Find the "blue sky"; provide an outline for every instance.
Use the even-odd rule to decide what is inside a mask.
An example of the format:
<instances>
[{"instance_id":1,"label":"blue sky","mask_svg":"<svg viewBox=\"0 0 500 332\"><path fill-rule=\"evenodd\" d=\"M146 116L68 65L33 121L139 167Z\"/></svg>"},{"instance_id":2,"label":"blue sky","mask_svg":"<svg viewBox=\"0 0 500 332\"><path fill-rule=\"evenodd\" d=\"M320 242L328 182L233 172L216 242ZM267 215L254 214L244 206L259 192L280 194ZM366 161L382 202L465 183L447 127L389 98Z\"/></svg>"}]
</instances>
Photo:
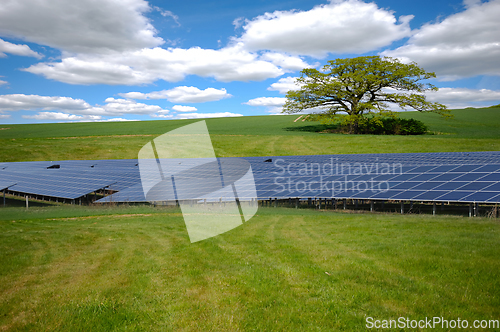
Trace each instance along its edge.
<instances>
[{"instance_id":1,"label":"blue sky","mask_svg":"<svg viewBox=\"0 0 500 332\"><path fill-rule=\"evenodd\" d=\"M453 108L490 106L500 102L500 1L408 1L384 0L365 2L360 0L310 1L301 0L203 1L85 0L3 0L0 9L0 123L23 123L144 120L275 114L280 112L287 91L294 88L293 81L304 67L319 67L331 59L364 55L380 55L396 57L404 61L415 61L426 70L436 72L437 78L431 81L441 89L427 95L429 100L443 103Z\"/></svg>"}]
</instances>

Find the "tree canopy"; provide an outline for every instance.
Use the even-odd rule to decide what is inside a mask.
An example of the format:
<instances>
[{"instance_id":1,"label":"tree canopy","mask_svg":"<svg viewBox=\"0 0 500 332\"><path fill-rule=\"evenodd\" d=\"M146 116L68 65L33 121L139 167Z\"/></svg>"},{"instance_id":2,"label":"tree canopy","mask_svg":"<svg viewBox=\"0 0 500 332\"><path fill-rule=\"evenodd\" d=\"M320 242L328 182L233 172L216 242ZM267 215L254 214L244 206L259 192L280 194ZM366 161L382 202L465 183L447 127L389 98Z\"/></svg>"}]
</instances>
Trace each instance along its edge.
<instances>
[{"instance_id":1,"label":"tree canopy","mask_svg":"<svg viewBox=\"0 0 500 332\"><path fill-rule=\"evenodd\" d=\"M319 113L328 118L334 118L340 114L345 114L352 133L356 133L359 121L368 114L375 116L393 116L393 112L388 108L388 103L396 104L403 109L411 108L423 112L433 112L446 116L451 116L446 106L440 103L427 101L424 92L429 90L438 91L437 87L428 83L424 83L420 81L436 77L435 73L426 71L413 62L408 64L401 63L398 59L376 56L365 56L361 57L331 60L320 70L309 68L303 69L300 77L296 79L296 83L301 89L288 91L287 100L283 109L283 113L296 113L311 109L318 109Z\"/></svg>"}]
</instances>

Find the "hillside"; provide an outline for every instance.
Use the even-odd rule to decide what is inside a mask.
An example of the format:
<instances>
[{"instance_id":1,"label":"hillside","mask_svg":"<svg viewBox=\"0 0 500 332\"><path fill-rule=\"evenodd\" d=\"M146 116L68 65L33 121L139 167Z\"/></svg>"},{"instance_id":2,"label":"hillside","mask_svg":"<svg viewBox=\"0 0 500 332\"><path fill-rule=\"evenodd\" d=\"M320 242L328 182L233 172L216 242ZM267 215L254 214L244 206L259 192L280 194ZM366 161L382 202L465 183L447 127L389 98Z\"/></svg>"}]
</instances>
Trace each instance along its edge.
<instances>
[{"instance_id":1,"label":"hillside","mask_svg":"<svg viewBox=\"0 0 500 332\"><path fill-rule=\"evenodd\" d=\"M417 152L488 151L500 150L500 108L453 110L454 118L448 121L435 114L424 114L416 112L404 112L399 115L405 118L413 117L426 123L429 127L431 134L420 136L396 136L350 135L322 133L324 126L317 122L301 121L293 122L299 115L255 116L232 118L206 119L216 153L219 157L240 156L289 155L310 154ZM142 146L155 137L171 130L200 120L158 120L154 121L107 123L68 123L0 125L0 161L58 160L67 159L115 159L136 158L137 153Z\"/></svg>"}]
</instances>

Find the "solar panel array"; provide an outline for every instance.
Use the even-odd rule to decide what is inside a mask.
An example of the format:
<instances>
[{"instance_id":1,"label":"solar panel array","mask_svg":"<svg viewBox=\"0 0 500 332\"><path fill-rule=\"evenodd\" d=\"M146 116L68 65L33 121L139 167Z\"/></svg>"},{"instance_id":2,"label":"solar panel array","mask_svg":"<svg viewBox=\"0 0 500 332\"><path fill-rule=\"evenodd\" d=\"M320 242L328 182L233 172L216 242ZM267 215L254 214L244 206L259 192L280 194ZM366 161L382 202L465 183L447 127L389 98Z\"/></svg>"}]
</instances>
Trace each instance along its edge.
<instances>
[{"instance_id":1,"label":"solar panel array","mask_svg":"<svg viewBox=\"0 0 500 332\"><path fill-rule=\"evenodd\" d=\"M256 186L258 199L311 198L346 198L380 200L500 203L500 152L375 154L338 155L248 157L240 158L250 162ZM143 192L138 165L139 160L128 160L61 161L49 162L0 163L0 183L15 184L9 187L8 191L72 199L77 198L99 189L110 186L116 193L100 200L99 202L147 202ZM194 183L192 188L186 188L186 192L198 193L205 183L211 182L200 174L199 180ZM190 159L171 160L169 164L181 167L189 167ZM224 183L224 176L231 182L230 167L226 167L224 172L218 174ZM228 164L236 158L220 158L220 165ZM60 168L47 168L57 164ZM206 198L216 198L206 194Z\"/></svg>"},{"instance_id":2,"label":"solar panel array","mask_svg":"<svg viewBox=\"0 0 500 332\"><path fill-rule=\"evenodd\" d=\"M140 181L136 168L137 160L101 160L95 161L22 162L10 163L0 163L0 182L11 182L16 184L8 188L9 192L66 199L76 199L104 188L119 190L126 188Z\"/></svg>"}]
</instances>

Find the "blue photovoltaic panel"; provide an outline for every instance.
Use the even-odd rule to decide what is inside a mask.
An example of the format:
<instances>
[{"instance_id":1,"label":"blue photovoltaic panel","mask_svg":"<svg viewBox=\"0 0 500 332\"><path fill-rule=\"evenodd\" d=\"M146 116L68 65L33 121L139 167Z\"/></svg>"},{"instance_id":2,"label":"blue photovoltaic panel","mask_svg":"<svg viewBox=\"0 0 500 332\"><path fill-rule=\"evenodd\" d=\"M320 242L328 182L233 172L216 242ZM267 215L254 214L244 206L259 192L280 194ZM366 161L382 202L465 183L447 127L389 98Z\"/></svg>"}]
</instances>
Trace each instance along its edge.
<instances>
[{"instance_id":1,"label":"blue photovoltaic panel","mask_svg":"<svg viewBox=\"0 0 500 332\"><path fill-rule=\"evenodd\" d=\"M433 181L450 181L454 180L464 174L465 173L445 173L443 174L437 175L436 177L431 180Z\"/></svg>"},{"instance_id":2,"label":"blue photovoltaic panel","mask_svg":"<svg viewBox=\"0 0 500 332\"><path fill-rule=\"evenodd\" d=\"M477 169L481 167L481 165L462 165L450 171L451 172L456 172L460 173L467 172L472 172L472 171Z\"/></svg>"},{"instance_id":3,"label":"blue photovoltaic panel","mask_svg":"<svg viewBox=\"0 0 500 332\"><path fill-rule=\"evenodd\" d=\"M466 197L472 194L474 192L466 191L451 191L453 192L449 192L437 198L441 201L454 201L454 202L462 200Z\"/></svg>"},{"instance_id":4,"label":"blue photovoltaic panel","mask_svg":"<svg viewBox=\"0 0 500 332\"><path fill-rule=\"evenodd\" d=\"M489 172L487 173L494 172L500 172L500 165L485 165L475 169L473 172Z\"/></svg>"},{"instance_id":5,"label":"blue photovoltaic panel","mask_svg":"<svg viewBox=\"0 0 500 332\"><path fill-rule=\"evenodd\" d=\"M424 193L424 191L410 190L409 190L398 194L391 197L391 199L398 200L409 200L415 197Z\"/></svg>"},{"instance_id":6,"label":"blue photovoltaic panel","mask_svg":"<svg viewBox=\"0 0 500 332\"><path fill-rule=\"evenodd\" d=\"M412 188L414 190L426 190L424 191L432 190L440 186L446 182L437 182L431 181L433 182L427 182L421 183L418 185Z\"/></svg>"},{"instance_id":7,"label":"blue photovoltaic panel","mask_svg":"<svg viewBox=\"0 0 500 332\"><path fill-rule=\"evenodd\" d=\"M9 188L10 187L16 184L12 182L4 181L0 180L0 191L2 191Z\"/></svg>"},{"instance_id":8,"label":"blue photovoltaic panel","mask_svg":"<svg viewBox=\"0 0 500 332\"><path fill-rule=\"evenodd\" d=\"M461 176L454 179L453 181L467 181L467 182L479 180L480 179L487 175L487 173L466 173Z\"/></svg>"},{"instance_id":9,"label":"blue photovoltaic panel","mask_svg":"<svg viewBox=\"0 0 500 332\"><path fill-rule=\"evenodd\" d=\"M468 183L466 182L447 182L442 185L435 188L435 190L445 190L449 191L452 190L456 190L461 187L462 187Z\"/></svg>"},{"instance_id":10,"label":"blue photovoltaic panel","mask_svg":"<svg viewBox=\"0 0 500 332\"><path fill-rule=\"evenodd\" d=\"M491 173L481 178L481 181L500 181L500 173Z\"/></svg>"},{"instance_id":11,"label":"blue photovoltaic panel","mask_svg":"<svg viewBox=\"0 0 500 332\"><path fill-rule=\"evenodd\" d=\"M393 186L391 184L390 188L394 189L401 190L409 189L418 185L420 183L416 182L401 182Z\"/></svg>"},{"instance_id":12,"label":"blue photovoltaic panel","mask_svg":"<svg viewBox=\"0 0 500 332\"><path fill-rule=\"evenodd\" d=\"M439 197L444 195L449 192L445 191L435 190L433 191L428 191L414 197L414 200L430 201L434 201L435 200Z\"/></svg>"},{"instance_id":13,"label":"blue photovoltaic panel","mask_svg":"<svg viewBox=\"0 0 500 332\"><path fill-rule=\"evenodd\" d=\"M368 154L344 155L288 156L253 157L242 158L251 163L258 199L281 198L340 198L422 200L477 202L500 202L500 152L444 153ZM17 183L7 190L57 197L78 197L106 186L118 192L101 200L121 202L145 202L137 160L124 160L56 161L10 163L0 163L0 182ZM200 181L194 181L200 189L209 190L203 183L203 174L198 174ZM186 188L185 192L197 193L196 188ZM182 165L190 164L189 160L178 159ZM232 158L221 158L219 162L223 164Z\"/></svg>"},{"instance_id":14,"label":"blue photovoltaic panel","mask_svg":"<svg viewBox=\"0 0 500 332\"><path fill-rule=\"evenodd\" d=\"M498 192L491 192L486 191L482 192L476 192L470 195L466 196L463 200L475 202L486 202L487 200L492 198L498 195Z\"/></svg>"}]
</instances>

